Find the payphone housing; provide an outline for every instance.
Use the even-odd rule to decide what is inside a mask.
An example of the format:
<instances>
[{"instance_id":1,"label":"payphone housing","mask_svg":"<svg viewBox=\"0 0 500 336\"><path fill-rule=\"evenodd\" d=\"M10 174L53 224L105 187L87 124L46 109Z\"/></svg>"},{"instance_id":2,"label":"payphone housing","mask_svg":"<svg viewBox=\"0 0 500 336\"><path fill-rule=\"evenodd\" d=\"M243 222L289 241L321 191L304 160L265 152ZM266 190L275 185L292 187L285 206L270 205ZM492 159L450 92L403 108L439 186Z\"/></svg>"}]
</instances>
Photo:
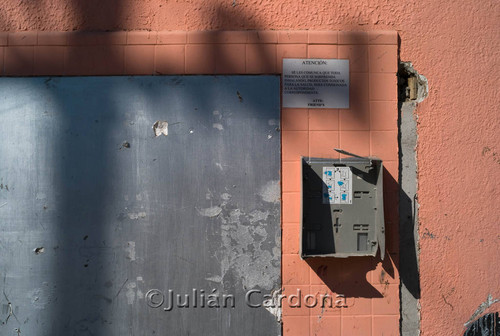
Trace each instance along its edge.
<instances>
[{"instance_id":1,"label":"payphone housing","mask_svg":"<svg viewBox=\"0 0 500 336\"><path fill-rule=\"evenodd\" d=\"M302 213L300 254L302 258L321 257L375 256L379 248L381 252L381 258L384 259L385 245L384 210L383 203L383 164L379 158L354 156L340 159L302 158Z\"/></svg>"}]
</instances>

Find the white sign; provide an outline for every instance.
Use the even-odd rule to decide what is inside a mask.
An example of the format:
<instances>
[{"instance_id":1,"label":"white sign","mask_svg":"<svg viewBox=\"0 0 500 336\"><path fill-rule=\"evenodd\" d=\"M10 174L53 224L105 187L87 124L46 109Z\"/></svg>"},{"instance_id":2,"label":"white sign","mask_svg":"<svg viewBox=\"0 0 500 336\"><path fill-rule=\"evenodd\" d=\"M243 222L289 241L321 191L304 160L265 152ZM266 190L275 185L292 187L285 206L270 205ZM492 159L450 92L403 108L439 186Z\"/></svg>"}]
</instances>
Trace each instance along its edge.
<instances>
[{"instance_id":1,"label":"white sign","mask_svg":"<svg viewBox=\"0 0 500 336\"><path fill-rule=\"evenodd\" d=\"M349 167L323 167L323 174L322 178L323 182L323 204L352 204L352 172Z\"/></svg>"},{"instance_id":2,"label":"white sign","mask_svg":"<svg viewBox=\"0 0 500 336\"><path fill-rule=\"evenodd\" d=\"M283 86L282 91L283 103L283 107L288 108L349 108L349 60L331 59L283 59Z\"/></svg>"}]
</instances>

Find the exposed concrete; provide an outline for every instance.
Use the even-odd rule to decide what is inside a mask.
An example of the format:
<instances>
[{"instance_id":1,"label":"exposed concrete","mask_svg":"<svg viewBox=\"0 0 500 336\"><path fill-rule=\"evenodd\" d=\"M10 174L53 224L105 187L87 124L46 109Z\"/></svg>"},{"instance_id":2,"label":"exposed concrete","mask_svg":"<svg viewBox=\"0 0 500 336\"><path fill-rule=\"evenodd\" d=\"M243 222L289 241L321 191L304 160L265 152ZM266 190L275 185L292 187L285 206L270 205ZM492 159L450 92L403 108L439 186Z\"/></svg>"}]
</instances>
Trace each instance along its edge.
<instances>
[{"instance_id":1,"label":"exposed concrete","mask_svg":"<svg viewBox=\"0 0 500 336\"><path fill-rule=\"evenodd\" d=\"M417 143L417 116L415 112L418 103L424 100L427 96L427 79L415 71L410 62L401 62L398 73L399 97L399 131L400 165L399 169L400 197L399 209L400 221L400 276L401 280L400 293L401 306L400 304L401 316L400 333L404 336L411 336L420 335L420 294L418 232L417 165L416 149Z\"/></svg>"}]
</instances>

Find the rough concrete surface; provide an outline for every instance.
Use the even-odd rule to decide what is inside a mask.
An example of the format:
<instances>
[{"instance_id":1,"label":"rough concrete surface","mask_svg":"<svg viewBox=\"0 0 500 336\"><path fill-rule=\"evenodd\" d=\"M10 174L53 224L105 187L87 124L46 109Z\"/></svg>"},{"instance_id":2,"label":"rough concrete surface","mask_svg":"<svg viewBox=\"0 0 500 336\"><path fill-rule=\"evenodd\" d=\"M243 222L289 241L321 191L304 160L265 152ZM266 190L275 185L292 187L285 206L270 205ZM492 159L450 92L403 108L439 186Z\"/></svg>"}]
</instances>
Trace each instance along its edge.
<instances>
[{"instance_id":1,"label":"rough concrete surface","mask_svg":"<svg viewBox=\"0 0 500 336\"><path fill-rule=\"evenodd\" d=\"M399 172L400 194L399 212L400 220L400 317L400 333L404 336L418 336L420 332L420 290L418 210L419 209L417 188L418 182L418 168L416 150L418 142L417 125L418 117L416 113L417 105L428 97L428 80L414 68L411 62L400 62L398 72L398 85L399 93L398 97L399 113L399 145L400 167Z\"/></svg>"}]
</instances>

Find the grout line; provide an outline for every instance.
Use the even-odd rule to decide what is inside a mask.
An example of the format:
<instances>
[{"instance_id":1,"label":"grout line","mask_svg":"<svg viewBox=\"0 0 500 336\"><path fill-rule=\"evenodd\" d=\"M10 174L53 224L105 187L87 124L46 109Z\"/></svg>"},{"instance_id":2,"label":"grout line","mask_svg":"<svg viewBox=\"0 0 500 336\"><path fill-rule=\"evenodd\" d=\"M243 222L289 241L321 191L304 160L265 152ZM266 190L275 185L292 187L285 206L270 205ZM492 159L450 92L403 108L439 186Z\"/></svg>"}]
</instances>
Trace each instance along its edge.
<instances>
[{"instance_id":1,"label":"grout line","mask_svg":"<svg viewBox=\"0 0 500 336\"><path fill-rule=\"evenodd\" d=\"M31 52L32 54L31 71L31 76L35 76L35 46L31 46L32 50ZM38 32L36 35L38 39Z\"/></svg>"},{"instance_id":2,"label":"grout line","mask_svg":"<svg viewBox=\"0 0 500 336\"><path fill-rule=\"evenodd\" d=\"M184 55L183 59L184 63L183 69L184 67L183 74L183 75L187 74L187 63L186 58L187 60L188 47L187 49L188 41L188 34L186 34L186 44L184 44Z\"/></svg>"},{"instance_id":3,"label":"grout line","mask_svg":"<svg viewBox=\"0 0 500 336\"><path fill-rule=\"evenodd\" d=\"M125 51L125 47L124 45L121 49L122 55L122 67L121 65L122 70L121 75L126 75L126 71L125 67L126 65L125 59L126 55Z\"/></svg>"},{"instance_id":4,"label":"grout line","mask_svg":"<svg viewBox=\"0 0 500 336\"><path fill-rule=\"evenodd\" d=\"M152 68L153 74L151 75L156 75L158 74L157 69L157 64L156 60L158 44L154 44L156 45L153 45L153 70Z\"/></svg>"},{"instance_id":5,"label":"grout line","mask_svg":"<svg viewBox=\"0 0 500 336\"><path fill-rule=\"evenodd\" d=\"M5 74L5 67L6 51L7 49L5 45L2 50L3 51L2 56L2 66L1 73L0 75L4 76Z\"/></svg>"}]
</instances>

